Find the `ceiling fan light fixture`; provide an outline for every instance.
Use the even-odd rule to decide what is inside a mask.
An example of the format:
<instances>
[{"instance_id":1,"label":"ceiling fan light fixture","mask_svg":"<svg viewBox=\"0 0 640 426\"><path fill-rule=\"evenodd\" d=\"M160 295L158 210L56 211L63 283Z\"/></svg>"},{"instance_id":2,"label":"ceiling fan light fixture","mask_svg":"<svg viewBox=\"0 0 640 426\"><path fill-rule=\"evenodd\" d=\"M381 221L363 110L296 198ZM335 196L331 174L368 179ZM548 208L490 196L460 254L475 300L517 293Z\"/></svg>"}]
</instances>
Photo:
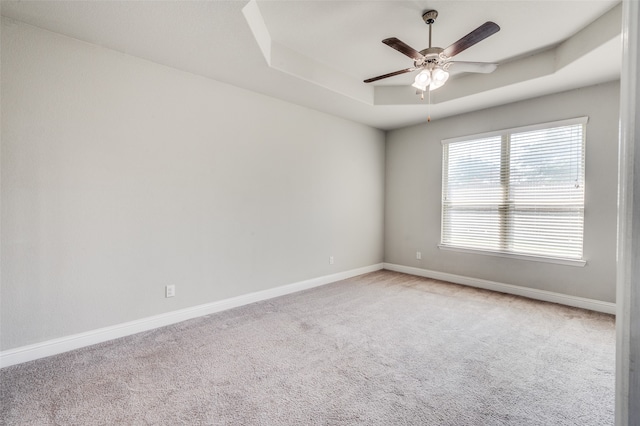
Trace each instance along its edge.
<instances>
[{"instance_id":1,"label":"ceiling fan light fixture","mask_svg":"<svg viewBox=\"0 0 640 426\"><path fill-rule=\"evenodd\" d=\"M432 79L431 74L429 70L422 70L421 72L416 75L414 82L412 86L420 90L425 91L427 87L431 82Z\"/></svg>"},{"instance_id":2,"label":"ceiling fan light fixture","mask_svg":"<svg viewBox=\"0 0 640 426\"><path fill-rule=\"evenodd\" d=\"M429 85L429 84L431 80L431 75L429 71L428 70L424 70L422 71L416 75L415 79L415 83L417 84L424 85L424 86Z\"/></svg>"},{"instance_id":3,"label":"ceiling fan light fixture","mask_svg":"<svg viewBox=\"0 0 640 426\"><path fill-rule=\"evenodd\" d=\"M443 86L449 77L449 73L440 67L436 67L432 72L432 81L430 85L430 91L435 90Z\"/></svg>"}]
</instances>

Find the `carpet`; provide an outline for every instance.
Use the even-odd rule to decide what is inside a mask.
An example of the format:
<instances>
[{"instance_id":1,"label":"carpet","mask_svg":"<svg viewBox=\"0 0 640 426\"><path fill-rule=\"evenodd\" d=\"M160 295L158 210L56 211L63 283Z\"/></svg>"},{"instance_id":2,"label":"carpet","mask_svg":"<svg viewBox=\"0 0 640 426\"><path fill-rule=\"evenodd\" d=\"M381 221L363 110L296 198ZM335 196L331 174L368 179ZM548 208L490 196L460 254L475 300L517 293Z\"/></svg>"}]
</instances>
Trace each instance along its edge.
<instances>
[{"instance_id":1,"label":"carpet","mask_svg":"<svg viewBox=\"0 0 640 426\"><path fill-rule=\"evenodd\" d=\"M302 292L238 308L0 370L1 421L6 425L501 425L613 425L615 344L614 316L387 271L379 271Z\"/></svg>"}]
</instances>

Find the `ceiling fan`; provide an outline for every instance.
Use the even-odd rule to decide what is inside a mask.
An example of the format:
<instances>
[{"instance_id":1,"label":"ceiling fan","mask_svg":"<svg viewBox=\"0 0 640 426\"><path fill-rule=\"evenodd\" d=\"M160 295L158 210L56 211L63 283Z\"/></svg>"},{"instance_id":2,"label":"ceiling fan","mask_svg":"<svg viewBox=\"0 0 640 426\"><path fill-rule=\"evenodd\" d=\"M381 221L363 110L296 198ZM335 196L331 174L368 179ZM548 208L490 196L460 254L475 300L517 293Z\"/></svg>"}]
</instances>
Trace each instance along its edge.
<instances>
[{"instance_id":1,"label":"ceiling fan","mask_svg":"<svg viewBox=\"0 0 640 426\"><path fill-rule=\"evenodd\" d=\"M422 17L425 23L429 25L429 47L419 52L395 37L384 39L382 42L414 60L414 65L412 67L375 77L364 80L365 83L369 83L390 77L414 71L421 70L416 76L412 86L416 88L418 94L424 94L427 88L431 91L443 86L449 76L448 70L452 65L456 68L467 72L486 73L493 72L498 65L494 63L470 62L451 61L454 56L499 31L500 27L492 21L486 22L462 38L446 48L432 47L431 39L432 35L432 26L438 15L437 10L430 10L423 13Z\"/></svg>"}]
</instances>

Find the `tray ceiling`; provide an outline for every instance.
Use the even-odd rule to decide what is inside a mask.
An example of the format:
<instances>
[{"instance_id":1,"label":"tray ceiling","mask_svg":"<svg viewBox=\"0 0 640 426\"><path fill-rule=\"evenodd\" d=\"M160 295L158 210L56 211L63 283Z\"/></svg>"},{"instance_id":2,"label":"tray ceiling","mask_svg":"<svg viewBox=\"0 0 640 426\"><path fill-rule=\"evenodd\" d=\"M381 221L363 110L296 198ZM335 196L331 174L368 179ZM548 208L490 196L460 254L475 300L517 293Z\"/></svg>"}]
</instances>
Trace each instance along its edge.
<instances>
[{"instance_id":1,"label":"tray ceiling","mask_svg":"<svg viewBox=\"0 0 640 426\"><path fill-rule=\"evenodd\" d=\"M457 56L456 60L500 63L493 74L455 73L444 87L432 93L431 116L435 119L515 101L618 79L621 65L621 6L618 0L522 1L441 0L435 1L280 1L252 0L237 1L2 1L1 10L3 16L78 39L382 129L392 129L425 121L428 107L410 86L414 74L401 75L370 84L363 83L363 79L412 66L411 60L380 42L383 38L396 37L419 50L428 46L428 28L421 19L422 11L437 9L440 15L433 27L433 44L444 48L489 19L500 25L501 31Z\"/></svg>"}]
</instances>

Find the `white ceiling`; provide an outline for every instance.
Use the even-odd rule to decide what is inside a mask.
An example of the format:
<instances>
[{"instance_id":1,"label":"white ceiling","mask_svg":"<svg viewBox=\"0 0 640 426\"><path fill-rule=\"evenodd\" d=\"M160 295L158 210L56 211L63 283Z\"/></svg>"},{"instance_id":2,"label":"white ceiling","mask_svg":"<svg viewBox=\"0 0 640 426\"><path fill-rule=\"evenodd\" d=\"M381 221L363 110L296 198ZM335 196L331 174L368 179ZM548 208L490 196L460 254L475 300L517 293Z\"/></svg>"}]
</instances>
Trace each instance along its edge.
<instances>
[{"instance_id":1,"label":"white ceiling","mask_svg":"<svg viewBox=\"0 0 640 426\"><path fill-rule=\"evenodd\" d=\"M433 45L446 47L486 21L495 21L502 30L457 56L455 60L494 62L501 64L493 74L455 74L446 85L432 94L430 113L434 119L560 91L618 79L621 65L621 16L619 0L572 0L566 1L484 0L344 1L331 0L309 1L92 1L3 1L0 9L3 16L149 60L383 129L391 129L425 121L428 107L410 86L413 72L366 85L361 80L412 66L412 60L380 42L383 38L396 37L418 50L428 46L428 28L420 18L424 10L437 9L440 15L433 27Z\"/></svg>"}]
</instances>

